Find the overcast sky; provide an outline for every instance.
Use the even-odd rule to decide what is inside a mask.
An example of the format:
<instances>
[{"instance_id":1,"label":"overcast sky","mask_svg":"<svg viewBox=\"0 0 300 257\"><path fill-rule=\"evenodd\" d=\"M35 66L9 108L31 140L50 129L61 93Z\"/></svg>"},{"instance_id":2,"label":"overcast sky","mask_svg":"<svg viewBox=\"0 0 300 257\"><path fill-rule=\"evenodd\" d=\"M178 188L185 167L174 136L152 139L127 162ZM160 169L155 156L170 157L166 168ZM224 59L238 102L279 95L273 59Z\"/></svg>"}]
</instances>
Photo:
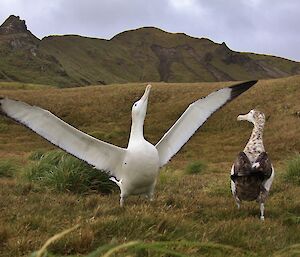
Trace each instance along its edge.
<instances>
[{"instance_id":1,"label":"overcast sky","mask_svg":"<svg viewBox=\"0 0 300 257\"><path fill-rule=\"evenodd\" d=\"M295 0L0 0L0 24L11 14L19 15L21 19L25 19L28 28L32 33L41 38L48 35L59 34L75 34L108 39L122 31L145 26L154 26L170 32L182 32L195 37L205 37L219 43L225 42L233 50L270 54L300 61L300 0Z\"/></svg>"}]
</instances>

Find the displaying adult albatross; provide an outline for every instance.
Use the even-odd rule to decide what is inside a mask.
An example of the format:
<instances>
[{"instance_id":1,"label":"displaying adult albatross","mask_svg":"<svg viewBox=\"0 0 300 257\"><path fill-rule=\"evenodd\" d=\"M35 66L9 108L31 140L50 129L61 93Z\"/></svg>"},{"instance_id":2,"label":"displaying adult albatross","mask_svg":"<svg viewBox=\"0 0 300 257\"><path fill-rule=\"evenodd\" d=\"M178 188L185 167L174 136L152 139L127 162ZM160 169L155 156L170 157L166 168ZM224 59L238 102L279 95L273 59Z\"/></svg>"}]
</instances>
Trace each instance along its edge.
<instances>
[{"instance_id":1,"label":"displaying adult albatross","mask_svg":"<svg viewBox=\"0 0 300 257\"><path fill-rule=\"evenodd\" d=\"M239 153L231 169L231 187L233 195L239 209L242 200L249 201L256 200L260 205L260 219L264 221L264 204L268 195L274 176L274 169L266 152L263 143L263 130L265 122L265 115L261 112L257 110L251 110L247 115L239 115L237 119L240 120L245 120L253 123L254 127L250 138L243 152Z\"/></svg>"},{"instance_id":2,"label":"displaying adult albatross","mask_svg":"<svg viewBox=\"0 0 300 257\"><path fill-rule=\"evenodd\" d=\"M0 101L0 109L4 114L28 127L55 145L80 159L85 161L99 170L105 171L111 176L111 180L115 182L120 188L120 205L123 206L124 198L129 195L142 194L147 196L152 200L157 178L159 168L166 164L180 149L203 123L218 109L254 85L258 81L251 81L218 90L192 103L155 146L144 139L143 128L151 85L148 85L141 99L133 104L132 109L132 123L129 141L127 149L121 148L94 138L80 131L66 123L48 111L19 101L3 98Z\"/></svg>"}]
</instances>

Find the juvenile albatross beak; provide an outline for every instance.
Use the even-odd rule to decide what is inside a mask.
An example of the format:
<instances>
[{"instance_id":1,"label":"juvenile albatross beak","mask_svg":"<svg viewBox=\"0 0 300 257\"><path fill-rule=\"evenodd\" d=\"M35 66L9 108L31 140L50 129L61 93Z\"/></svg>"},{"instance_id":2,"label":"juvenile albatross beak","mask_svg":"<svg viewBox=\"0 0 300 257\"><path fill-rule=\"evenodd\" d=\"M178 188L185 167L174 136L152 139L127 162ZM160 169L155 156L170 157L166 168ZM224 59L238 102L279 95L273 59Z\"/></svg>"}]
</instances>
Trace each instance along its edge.
<instances>
[{"instance_id":1,"label":"juvenile albatross beak","mask_svg":"<svg viewBox=\"0 0 300 257\"><path fill-rule=\"evenodd\" d=\"M248 120L248 114L244 115L239 115L237 118L238 121L247 120Z\"/></svg>"},{"instance_id":2,"label":"juvenile albatross beak","mask_svg":"<svg viewBox=\"0 0 300 257\"><path fill-rule=\"evenodd\" d=\"M151 86L152 85L148 84L142 97L141 98L142 103L143 103L147 100L148 100L149 95L151 87Z\"/></svg>"}]
</instances>

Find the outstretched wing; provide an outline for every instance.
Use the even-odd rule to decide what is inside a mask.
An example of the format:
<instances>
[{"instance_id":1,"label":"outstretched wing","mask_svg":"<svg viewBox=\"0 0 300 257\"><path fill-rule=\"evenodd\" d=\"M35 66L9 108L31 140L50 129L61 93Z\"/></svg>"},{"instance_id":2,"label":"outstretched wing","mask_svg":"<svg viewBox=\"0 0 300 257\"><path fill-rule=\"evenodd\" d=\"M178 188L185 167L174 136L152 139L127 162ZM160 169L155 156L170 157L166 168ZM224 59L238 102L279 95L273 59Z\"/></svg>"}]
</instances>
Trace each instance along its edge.
<instances>
[{"instance_id":1,"label":"outstretched wing","mask_svg":"<svg viewBox=\"0 0 300 257\"><path fill-rule=\"evenodd\" d=\"M198 100L191 104L171 128L167 132L162 138L156 145L159 154L160 162L160 166L165 165L180 149L189 139L204 122L216 111L228 102L232 100L255 84L258 81L249 81L237 85L221 89L214 92L205 97Z\"/></svg>"},{"instance_id":2,"label":"outstretched wing","mask_svg":"<svg viewBox=\"0 0 300 257\"><path fill-rule=\"evenodd\" d=\"M66 123L48 111L38 107L29 105L20 101L13 100L6 98L2 98L0 101L0 109L4 114L28 127L38 134L57 146L80 159L85 161L99 170L103 170L118 178L118 171L127 150L96 139L80 131Z\"/></svg>"}]
</instances>

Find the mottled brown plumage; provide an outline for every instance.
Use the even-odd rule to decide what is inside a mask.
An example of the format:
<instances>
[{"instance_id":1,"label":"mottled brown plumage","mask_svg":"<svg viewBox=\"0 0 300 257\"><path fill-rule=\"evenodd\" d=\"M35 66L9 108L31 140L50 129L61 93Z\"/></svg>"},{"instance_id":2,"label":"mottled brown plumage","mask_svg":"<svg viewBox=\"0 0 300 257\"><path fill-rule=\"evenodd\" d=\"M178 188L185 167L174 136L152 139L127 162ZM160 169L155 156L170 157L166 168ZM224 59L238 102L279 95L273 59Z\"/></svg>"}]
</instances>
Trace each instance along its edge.
<instances>
[{"instance_id":1,"label":"mottled brown plumage","mask_svg":"<svg viewBox=\"0 0 300 257\"><path fill-rule=\"evenodd\" d=\"M255 200L260 203L261 215L261 219L264 220L264 204L269 192L274 176L274 170L268 155L265 151L263 143L263 130L265 122L265 115L261 112L257 110L251 110L247 115L238 115L238 120L246 120L253 123L254 127L250 138L243 152L239 153L233 165L231 172L231 186L233 195L239 208L241 201L251 201Z\"/></svg>"},{"instance_id":2,"label":"mottled brown plumage","mask_svg":"<svg viewBox=\"0 0 300 257\"><path fill-rule=\"evenodd\" d=\"M236 187L235 191L235 195L241 200L248 201L258 200L262 200L261 192L265 191L264 187L262 182L271 177L272 169L271 163L266 152L261 153L256 160L255 163L258 163L260 165L257 167L252 167L252 166L248 158L244 152L238 153L238 155L234 163L233 174L231 178L234 182Z\"/></svg>"}]
</instances>

